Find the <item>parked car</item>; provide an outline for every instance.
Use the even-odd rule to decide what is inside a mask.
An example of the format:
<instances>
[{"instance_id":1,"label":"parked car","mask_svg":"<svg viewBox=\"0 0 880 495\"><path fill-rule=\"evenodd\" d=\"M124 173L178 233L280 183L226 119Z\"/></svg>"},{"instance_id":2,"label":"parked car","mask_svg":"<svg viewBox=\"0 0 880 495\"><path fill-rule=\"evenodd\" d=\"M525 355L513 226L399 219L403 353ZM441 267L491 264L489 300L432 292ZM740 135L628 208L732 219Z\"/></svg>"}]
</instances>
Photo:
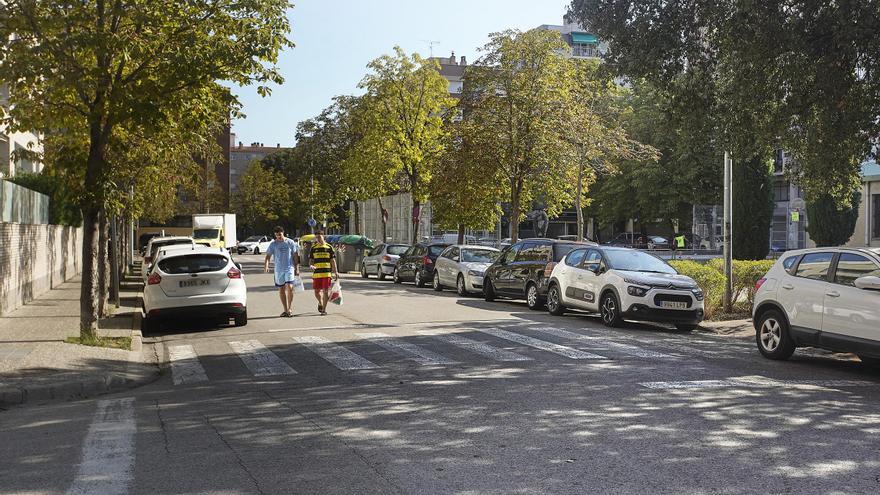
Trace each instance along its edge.
<instances>
[{"instance_id":1,"label":"parked car","mask_svg":"<svg viewBox=\"0 0 880 495\"><path fill-rule=\"evenodd\" d=\"M443 234L433 235L423 240L427 243L448 244L447 245L458 243L458 232L444 232ZM464 240L465 244L477 244L477 238L471 235L465 235Z\"/></svg>"},{"instance_id":2,"label":"parked car","mask_svg":"<svg viewBox=\"0 0 880 495\"><path fill-rule=\"evenodd\" d=\"M247 289L240 265L236 264L226 249L218 248L197 247L190 250L177 249L166 253L156 264L145 285L143 295L145 331L156 331L164 319L180 317L233 318L236 326L247 325Z\"/></svg>"},{"instance_id":3,"label":"parked car","mask_svg":"<svg viewBox=\"0 0 880 495\"><path fill-rule=\"evenodd\" d=\"M462 245L454 245L446 248L437 259L435 265L435 275L432 282L434 290L441 292L443 288L455 287L459 295L464 296L474 292L482 292L485 271L498 257L501 252L497 249L484 246Z\"/></svg>"},{"instance_id":4,"label":"parked car","mask_svg":"<svg viewBox=\"0 0 880 495\"><path fill-rule=\"evenodd\" d=\"M503 250L498 259L486 270L483 290L486 301L492 301L498 297L503 297L526 300L529 308L537 310L543 306L547 292L549 276L554 266L569 252L577 248L596 244L590 242L580 243L550 239L537 238L520 241Z\"/></svg>"},{"instance_id":5,"label":"parked car","mask_svg":"<svg viewBox=\"0 0 880 495\"><path fill-rule=\"evenodd\" d=\"M361 277L368 278L370 274L375 274L379 280L385 280L386 276L393 275L398 258L410 248L410 245L402 244L380 244L372 249L364 258L361 264Z\"/></svg>"},{"instance_id":6,"label":"parked car","mask_svg":"<svg viewBox=\"0 0 880 495\"><path fill-rule=\"evenodd\" d=\"M139 236L138 243L138 248L142 256L147 252L147 245L151 239L162 236L160 233L144 233Z\"/></svg>"},{"instance_id":7,"label":"parked car","mask_svg":"<svg viewBox=\"0 0 880 495\"><path fill-rule=\"evenodd\" d=\"M799 347L807 346L857 354L864 363L875 366L880 365L880 249L815 248L788 252L776 262L768 272L756 285L753 313L757 347L763 356L772 359L787 359Z\"/></svg>"},{"instance_id":8,"label":"parked car","mask_svg":"<svg viewBox=\"0 0 880 495\"><path fill-rule=\"evenodd\" d=\"M647 243L646 247L650 250L666 250L671 248L671 244L667 238L660 236L652 235L647 236Z\"/></svg>"},{"instance_id":9,"label":"parked car","mask_svg":"<svg viewBox=\"0 0 880 495\"><path fill-rule=\"evenodd\" d=\"M401 283L405 281L413 281L417 287L422 287L431 282L434 276L434 264L437 258L448 245L444 243L420 243L410 247L404 254L401 254L393 271L393 279L395 283Z\"/></svg>"},{"instance_id":10,"label":"parked car","mask_svg":"<svg viewBox=\"0 0 880 495\"><path fill-rule=\"evenodd\" d=\"M237 244L237 253L240 254L248 253L258 255L262 253L265 253L273 239L266 236L261 236L257 235L255 236L251 236Z\"/></svg>"},{"instance_id":11,"label":"parked car","mask_svg":"<svg viewBox=\"0 0 880 495\"><path fill-rule=\"evenodd\" d=\"M154 237L148 242L143 261L142 273L146 282L146 277L150 270L153 262L160 248L176 244L186 244L192 246L196 245L193 238L181 236L164 236L160 237Z\"/></svg>"},{"instance_id":12,"label":"parked car","mask_svg":"<svg viewBox=\"0 0 880 495\"><path fill-rule=\"evenodd\" d=\"M631 320L673 323L680 330L686 331L693 330L703 319L704 309L703 292L692 278L677 273L675 269L661 259L649 253L628 248L598 246L573 250L562 261L554 267L550 277L547 299L547 310L554 315L561 315L569 308L584 310L601 314L603 323L611 328L621 326L625 320Z\"/></svg>"},{"instance_id":13,"label":"parked car","mask_svg":"<svg viewBox=\"0 0 880 495\"><path fill-rule=\"evenodd\" d=\"M723 236L717 234L714 238L715 250L723 250L724 240ZM699 245L700 249L712 249L712 243L711 239L707 238L705 239L701 239Z\"/></svg>"},{"instance_id":14,"label":"parked car","mask_svg":"<svg viewBox=\"0 0 880 495\"><path fill-rule=\"evenodd\" d=\"M603 243L606 245L632 248L637 249L648 249L648 236L638 233L625 232L619 234L610 240Z\"/></svg>"}]
</instances>

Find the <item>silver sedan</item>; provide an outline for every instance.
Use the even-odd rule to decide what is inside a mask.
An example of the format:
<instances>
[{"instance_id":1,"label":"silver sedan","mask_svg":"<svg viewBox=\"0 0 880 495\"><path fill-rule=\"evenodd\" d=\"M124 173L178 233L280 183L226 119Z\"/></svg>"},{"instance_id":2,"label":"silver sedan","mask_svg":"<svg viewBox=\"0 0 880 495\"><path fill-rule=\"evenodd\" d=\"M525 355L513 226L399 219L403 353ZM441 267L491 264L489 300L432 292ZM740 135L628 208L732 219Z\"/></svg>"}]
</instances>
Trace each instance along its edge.
<instances>
[{"instance_id":1,"label":"silver sedan","mask_svg":"<svg viewBox=\"0 0 880 495\"><path fill-rule=\"evenodd\" d=\"M392 275L397 261L400 255L407 251L410 246L405 244L380 244L367 253L364 258L361 265L361 276L366 279L370 275L375 274L379 280L384 280L386 276Z\"/></svg>"},{"instance_id":2,"label":"silver sedan","mask_svg":"<svg viewBox=\"0 0 880 495\"><path fill-rule=\"evenodd\" d=\"M471 293L481 293L483 289L483 282L485 270L496 260L501 252L496 248L474 245L453 245L445 249L437 259L435 267L436 272L433 281L433 287L436 291L440 291L445 287L449 288L454 287L459 295L465 296Z\"/></svg>"}]
</instances>

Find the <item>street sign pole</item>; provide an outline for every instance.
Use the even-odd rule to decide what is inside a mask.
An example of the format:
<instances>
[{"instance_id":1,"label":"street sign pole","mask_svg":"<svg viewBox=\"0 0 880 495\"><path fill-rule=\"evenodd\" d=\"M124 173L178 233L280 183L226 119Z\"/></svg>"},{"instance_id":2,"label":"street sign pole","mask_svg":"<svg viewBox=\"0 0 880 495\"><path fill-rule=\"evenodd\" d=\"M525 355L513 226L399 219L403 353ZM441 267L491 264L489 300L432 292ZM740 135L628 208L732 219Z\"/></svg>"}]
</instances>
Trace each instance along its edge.
<instances>
[{"instance_id":1,"label":"street sign pole","mask_svg":"<svg viewBox=\"0 0 880 495\"><path fill-rule=\"evenodd\" d=\"M726 279L723 302L723 311L728 314L732 312L732 298L733 288L732 265L732 222L733 214L732 210L733 202L732 198L733 194L733 186L732 171L733 163L728 152L724 152L724 209L723 213L724 233L723 256L724 254L724 274Z\"/></svg>"}]
</instances>

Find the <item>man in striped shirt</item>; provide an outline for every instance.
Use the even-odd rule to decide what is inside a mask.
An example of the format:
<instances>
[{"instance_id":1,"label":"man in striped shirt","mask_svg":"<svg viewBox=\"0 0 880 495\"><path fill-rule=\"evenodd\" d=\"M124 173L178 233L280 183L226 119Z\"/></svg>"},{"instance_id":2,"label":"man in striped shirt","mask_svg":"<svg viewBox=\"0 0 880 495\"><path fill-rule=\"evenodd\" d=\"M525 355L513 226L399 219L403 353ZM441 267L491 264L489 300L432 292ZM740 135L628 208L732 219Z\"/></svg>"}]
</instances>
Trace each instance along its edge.
<instances>
[{"instance_id":1,"label":"man in striped shirt","mask_svg":"<svg viewBox=\"0 0 880 495\"><path fill-rule=\"evenodd\" d=\"M318 310L321 315L327 315L326 311L330 296L330 290L333 279L338 279L338 274L334 251L333 247L325 242L323 231L318 231L315 235L315 241L310 250L309 259L313 269L313 287L316 299L318 300Z\"/></svg>"}]
</instances>

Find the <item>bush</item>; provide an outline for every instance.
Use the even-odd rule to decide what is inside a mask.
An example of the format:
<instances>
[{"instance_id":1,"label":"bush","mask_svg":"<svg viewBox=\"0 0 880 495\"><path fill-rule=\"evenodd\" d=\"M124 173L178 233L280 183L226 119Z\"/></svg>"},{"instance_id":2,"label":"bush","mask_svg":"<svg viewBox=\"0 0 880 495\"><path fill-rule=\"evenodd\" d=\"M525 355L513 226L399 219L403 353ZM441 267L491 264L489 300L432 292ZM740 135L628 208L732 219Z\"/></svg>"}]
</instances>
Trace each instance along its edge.
<instances>
[{"instance_id":1,"label":"bush","mask_svg":"<svg viewBox=\"0 0 880 495\"><path fill-rule=\"evenodd\" d=\"M670 261L670 265L683 275L693 278L704 292L705 314L706 319L712 318L722 305L726 279L724 275L724 265L722 259L713 259L704 264L687 260L676 260ZM740 260L733 260L733 299L735 312L748 312L753 302L756 282L766 274L775 262L774 260L760 260L756 261Z\"/></svg>"}]
</instances>

